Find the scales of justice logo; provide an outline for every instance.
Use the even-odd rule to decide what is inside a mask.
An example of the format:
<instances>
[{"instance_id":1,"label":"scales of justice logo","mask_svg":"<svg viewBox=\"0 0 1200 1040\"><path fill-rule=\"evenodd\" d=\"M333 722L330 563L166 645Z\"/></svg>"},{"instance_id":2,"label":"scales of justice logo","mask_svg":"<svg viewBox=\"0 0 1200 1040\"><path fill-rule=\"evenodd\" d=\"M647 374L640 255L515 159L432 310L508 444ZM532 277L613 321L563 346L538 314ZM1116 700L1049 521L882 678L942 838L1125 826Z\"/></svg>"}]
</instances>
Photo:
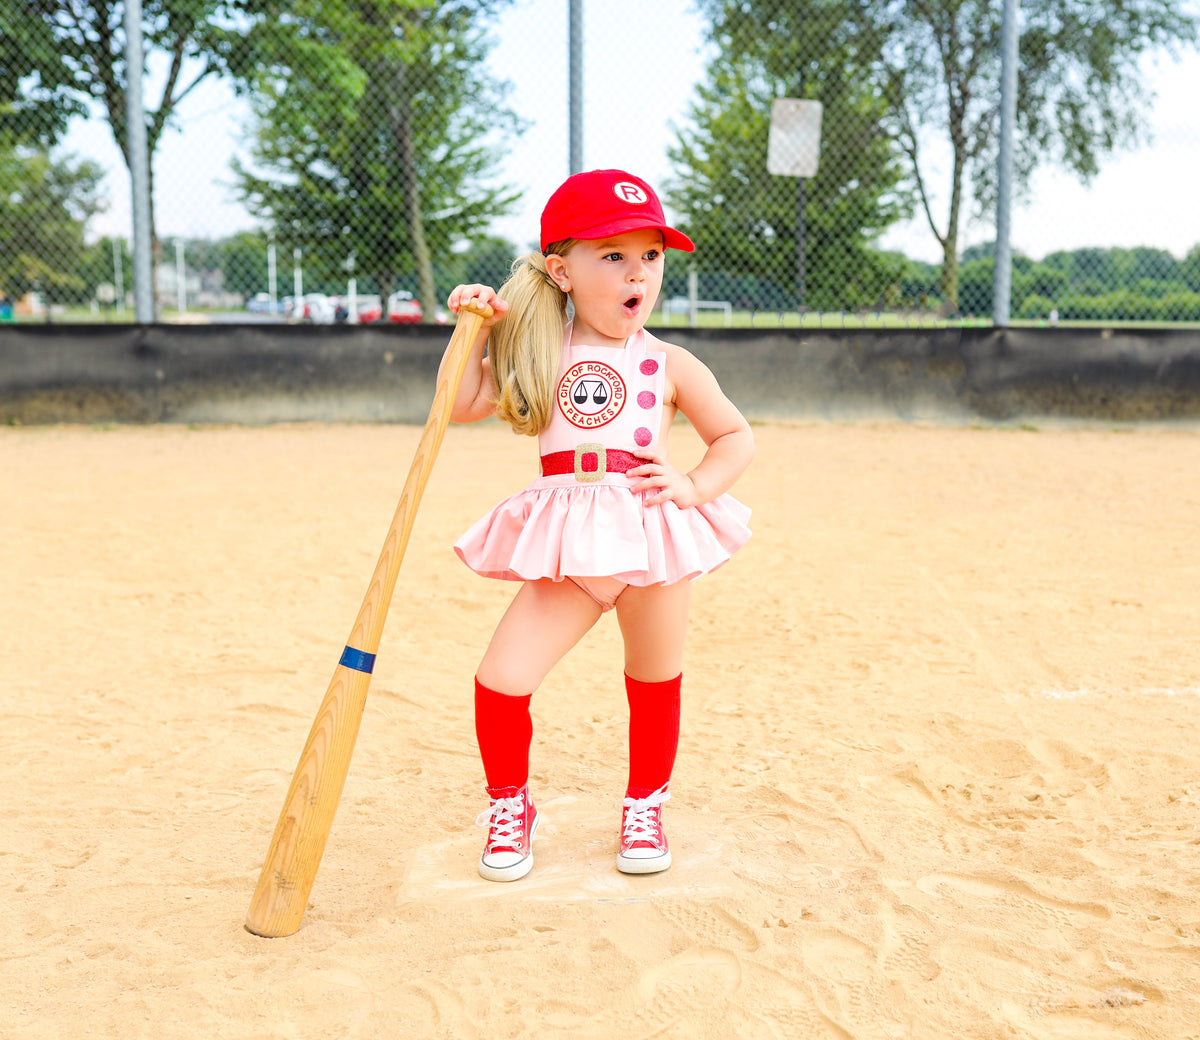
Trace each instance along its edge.
<instances>
[{"instance_id":1,"label":"scales of justice logo","mask_svg":"<svg viewBox=\"0 0 1200 1040\"><path fill-rule=\"evenodd\" d=\"M558 407L564 416L572 425L584 429L592 429L608 424L620 413L627 399L627 390L621 375L612 367L602 362L581 362L569 368L560 381L557 392Z\"/></svg>"}]
</instances>

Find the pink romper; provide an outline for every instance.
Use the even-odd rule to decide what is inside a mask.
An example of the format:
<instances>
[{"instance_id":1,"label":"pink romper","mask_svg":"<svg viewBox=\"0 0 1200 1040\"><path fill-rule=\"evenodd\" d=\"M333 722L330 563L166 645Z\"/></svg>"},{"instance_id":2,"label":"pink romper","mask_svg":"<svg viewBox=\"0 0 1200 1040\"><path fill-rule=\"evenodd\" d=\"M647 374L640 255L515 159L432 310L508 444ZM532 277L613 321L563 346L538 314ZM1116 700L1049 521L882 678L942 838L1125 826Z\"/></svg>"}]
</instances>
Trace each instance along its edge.
<instances>
[{"instance_id":1,"label":"pink romper","mask_svg":"<svg viewBox=\"0 0 1200 1040\"><path fill-rule=\"evenodd\" d=\"M466 565L483 576L511 580L611 577L629 585L671 584L712 571L727 561L750 537L748 508L727 493L697 507L681 508L672 501L646 506L650 492L634 492L625 470L645 463L632 452L656 449L661 428L666 354L648 349L655 341L641 329L621 347L570 345L571 325L566 327L552 420L539 438L543 474L520 492L503 500L462 535L453 548Z\"/></svg>"}]
</instances>

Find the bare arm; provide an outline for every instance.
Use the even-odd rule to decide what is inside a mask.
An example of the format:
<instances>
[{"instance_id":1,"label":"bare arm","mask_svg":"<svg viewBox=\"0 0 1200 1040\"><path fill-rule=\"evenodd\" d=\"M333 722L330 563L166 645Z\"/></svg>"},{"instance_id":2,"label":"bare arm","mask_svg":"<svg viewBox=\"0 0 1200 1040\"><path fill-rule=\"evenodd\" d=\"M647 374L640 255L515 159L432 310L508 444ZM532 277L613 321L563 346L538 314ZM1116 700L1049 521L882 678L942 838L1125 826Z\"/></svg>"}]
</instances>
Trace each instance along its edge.
<instances>
[{"instance_id":1,"label":"bare arm","mask_svg":"<svg viewBox=\"0 0 1200 1040\"><path fill-rule=\"evenodd\" d=\"M755 450L753 433L744 416L724 394L711 370L689 352L671 344L664 344L668 349L668 374L674 389L673 403L692 425L708 448L699 464L686 474L681 473L660 454L647 455L648 464L630 471L630 475L646 478L636 486L640 489L658 488L658 493L648 500L649 504L672 500L682 507L701 505L728 491L749 465Z\"/></svg>"},{"instance_id":2,"label":"bare arm","mask_svg":"<svg viewBox=\"0 0 1200 1040\"><path fill-rule=\"evenodd\" d=\"M508 304L490 287L478 284L456 286L446 301L450 311L457 314L463 304L472 299L492 307L493 315L483 325L474 345L450 414L450 420L459 423L475 422L490 417L495 411L496 389L489 359L484 354L491 329L507 312ZM445 361L444 356L437 373L440 380Z\"/></svg>"}]
</instances>

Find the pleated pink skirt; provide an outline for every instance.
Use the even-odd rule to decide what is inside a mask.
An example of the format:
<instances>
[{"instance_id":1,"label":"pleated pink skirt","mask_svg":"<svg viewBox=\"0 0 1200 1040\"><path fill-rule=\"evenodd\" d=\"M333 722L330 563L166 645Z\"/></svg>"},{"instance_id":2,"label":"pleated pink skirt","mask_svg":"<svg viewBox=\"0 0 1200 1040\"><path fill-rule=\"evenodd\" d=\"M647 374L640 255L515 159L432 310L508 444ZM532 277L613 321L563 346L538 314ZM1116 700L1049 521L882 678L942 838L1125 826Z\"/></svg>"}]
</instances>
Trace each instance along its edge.
<instances>
[{"instance_id":1,"label":"pleated pink skirt","mask_svg":"<svg viewBox=\"0 0 1200 1040\"><path fill-rule=\"evenodd\" d=\"M543 477L501 502L463 534L453 548L466 565L481 575L504 580L562 579L568 577L612 576L631 585L640 586L694 579L723 565L750 538L750 509L727 493L700 506L681 509L673 502L646 506L645 501L653 492L636 492L619 483L588 484Z\"/></svg>"}]
</instances>

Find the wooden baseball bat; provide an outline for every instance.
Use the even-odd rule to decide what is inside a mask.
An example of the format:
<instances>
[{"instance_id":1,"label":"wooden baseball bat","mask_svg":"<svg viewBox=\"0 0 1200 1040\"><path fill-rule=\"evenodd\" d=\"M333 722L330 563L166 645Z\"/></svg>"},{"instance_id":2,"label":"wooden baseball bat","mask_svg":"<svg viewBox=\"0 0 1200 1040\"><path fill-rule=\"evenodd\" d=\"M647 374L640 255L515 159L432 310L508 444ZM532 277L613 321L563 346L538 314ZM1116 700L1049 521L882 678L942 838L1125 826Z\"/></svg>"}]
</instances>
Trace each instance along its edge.
<instances>
[{"instance_id":1,"label":"wooden baseball bat","mask_svg":"<svg viewBox=\"0 0 1200 1040\"><path fill-rule=\"evenodd\" d=\"M461 307L428 418L380 556L346 646L318 710L295 771L245 921L246 930L263 937L279 937L293 934L300 926L347 775L370 682L371 674L402 558L407 545L421 497L441 445L455 397L482 323L493 313L490 307L473 300Z\"/></svg>"}]
</instances>

